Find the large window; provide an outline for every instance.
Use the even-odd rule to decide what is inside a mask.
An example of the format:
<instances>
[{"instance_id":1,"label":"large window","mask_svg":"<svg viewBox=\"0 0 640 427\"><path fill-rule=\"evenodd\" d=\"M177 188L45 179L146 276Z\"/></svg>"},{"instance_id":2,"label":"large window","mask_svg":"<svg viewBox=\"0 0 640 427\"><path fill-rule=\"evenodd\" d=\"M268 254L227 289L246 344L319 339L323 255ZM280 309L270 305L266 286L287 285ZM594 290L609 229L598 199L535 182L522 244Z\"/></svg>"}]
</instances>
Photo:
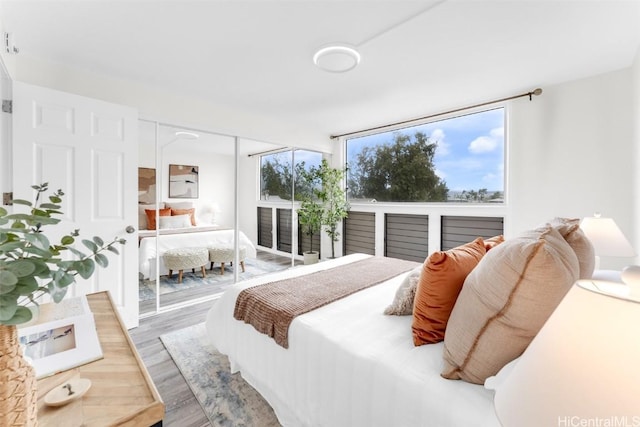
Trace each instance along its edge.
<instances>
[{"instance_id":1,"label":"large window","mask_svg":"<svg viewBox=\"0 0 640 427\"><path fill-rule=\"evenodd\" d=\"M282 200L291 201L292 195L292 181L295 176L299 174L300 170L308 170L312 167L318 167L322 159L322 153L304 150L298 150L292 151L290 150L261 156L261 163L260 174L261 178L260 199L273 201ZM296 180L295 191L295 195L301 194L307 190L302 187L302 183ZM299 196L295 196L295 200L299 200Z\"/></svg>"},{"instance_id":2,"label":"large window","mask_svg":"<svg viewBox=\"0 0 640 427\"><path fill-rule=\"evenodd\" d=\"M503 203L504 196L504 107L383 133L350 139L346 143L348 174L348 196L352 202L430 202Z\"/></svg>"}]
</instances>

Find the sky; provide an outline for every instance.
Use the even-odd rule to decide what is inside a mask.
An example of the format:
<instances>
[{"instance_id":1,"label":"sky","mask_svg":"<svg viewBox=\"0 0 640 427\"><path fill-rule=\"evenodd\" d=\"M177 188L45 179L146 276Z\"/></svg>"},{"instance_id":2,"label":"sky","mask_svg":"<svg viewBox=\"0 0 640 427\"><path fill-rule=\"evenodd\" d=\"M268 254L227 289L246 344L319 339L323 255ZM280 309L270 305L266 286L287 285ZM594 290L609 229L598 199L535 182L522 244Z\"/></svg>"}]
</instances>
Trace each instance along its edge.
<instances>
[{"instance_id":1,"label":"sky","mask_svg":"<svg viewBox=\"0 0 640 427\"><path fill-rule=\"evenodd\" d=\"M347 162L354 163L357 154L364 146L393 142L393 133L398 132L413 136L417 130L423 132L438 144L434 161L437 175L445 181L450 191L475 190L485 188L491 191L504 191L504 108L499 108L478 113L466 115L385 133L351 139L347 143Z\"/></svg>"}]
</instances>

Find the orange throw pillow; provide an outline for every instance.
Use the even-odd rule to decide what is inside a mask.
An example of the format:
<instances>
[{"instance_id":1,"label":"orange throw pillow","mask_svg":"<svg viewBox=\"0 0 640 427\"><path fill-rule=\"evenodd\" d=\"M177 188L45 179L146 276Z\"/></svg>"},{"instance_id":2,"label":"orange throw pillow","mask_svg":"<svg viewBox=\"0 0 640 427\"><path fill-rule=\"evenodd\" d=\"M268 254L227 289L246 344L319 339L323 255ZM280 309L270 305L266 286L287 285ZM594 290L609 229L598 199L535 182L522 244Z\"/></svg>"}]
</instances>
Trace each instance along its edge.
<instances>
[{"instance_id":1,"label":"orange throw pillow","mask_svg":"<svg viewBox=\"0 0 640 427\"><path fill-rule=\"evenodd\" d=\"M145 211L147 218L148 225L147 229L150 230L155 230L156 228L156 210L152 209L145 209ZM170 208L167 208L163 209L159 209L159 216L171 216L171 210Z\"/></svg>"},{"instance_id":2,"label":"orange throw pillow","mask_svg":"<svg viewBox=\"0 0 640 427\"><path fill-rule=\"evenodd\" d=\"M414 302L412 330L414 346L443 341L448 320L467 275L475 268L486 252L483 239L479 237L471 242L446 251L433 252L425 261L418 285Z\"/></svg>"},{"instance_id":3,"label":"orange throw pillow","mask_svg":"<svg viewBox=\"0 0 640 427\"><path fill-rule=\"evenodd\" d=\"M171 214L172 216L189 214L190 216L191 224L192 226L196 226L195 213L195 208L191 208L189 209L171 209Z\"/></svg>"}]
</instances>

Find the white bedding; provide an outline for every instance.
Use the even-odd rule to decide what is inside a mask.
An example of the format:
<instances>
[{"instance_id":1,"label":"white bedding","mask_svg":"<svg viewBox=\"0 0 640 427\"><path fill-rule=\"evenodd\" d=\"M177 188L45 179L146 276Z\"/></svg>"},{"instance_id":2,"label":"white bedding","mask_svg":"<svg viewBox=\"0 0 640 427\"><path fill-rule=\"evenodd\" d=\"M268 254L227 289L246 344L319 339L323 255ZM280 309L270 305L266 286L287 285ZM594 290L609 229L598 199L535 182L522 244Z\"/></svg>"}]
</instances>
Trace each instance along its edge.
<instances>
[{"instance_id":1,"label":"white bedding","mask_svg":"<svg viewBox=\"0 0 640 427\"><path fill-rule=\"evenodd\" d=\"M238 371L271 404L283 426L386 426L464 426L499 427L493 406L493 392L479 385L444 379L439 375L442 368L442 343L413 347L410 316L389 316L382 314L385 307L393 300L396 290L406 273L296 318L289 328L289 349L282 348L272 339L255 331L252 326L233 318L236 297L243 288L352 262L369 255L355 254L313 265L295 268L232 285L214 304L208 314L206 324L209 337L220 352L229 356L232 372Z\"/></svg>"},{"instance_id":2,"label":"white bedding","mask_svg":"<svg viewBox=\"0 0 640 427\"><path fill-rule=\"evenodd\" d=\"M170 234L164 234L159 236L159 241L158 250L161 255L165 252L170 249L182 247L213 247L217 245L233 245L234 237L234 230L230 229L220 229L212 230L211 227L201 227L200 230L197 226L185 229L180 233L180 229L164 230L160 232L170 232ZM151 237L145 237L145 233L141 230L139 234L140 239L139 244L139 271L145 279L155 276L156 248L156 239L155 234ZM240 244L246 246L246 258L256 258L256 249L254 245L251 241L241 230L239 233L240 240ZM162 257L160 257L160 275L166 275L168 272L162 261Z\"/></svg>"}]
</instances>

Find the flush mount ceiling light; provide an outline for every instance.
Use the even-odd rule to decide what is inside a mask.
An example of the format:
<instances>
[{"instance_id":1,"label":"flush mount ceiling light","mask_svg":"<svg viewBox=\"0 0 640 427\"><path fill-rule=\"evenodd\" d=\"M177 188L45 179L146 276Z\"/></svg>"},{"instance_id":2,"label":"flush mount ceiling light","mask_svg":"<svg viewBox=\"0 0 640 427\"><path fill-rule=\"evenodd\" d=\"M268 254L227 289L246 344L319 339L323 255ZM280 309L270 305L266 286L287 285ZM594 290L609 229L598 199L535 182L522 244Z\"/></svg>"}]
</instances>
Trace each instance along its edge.
<instances>
[{"instance_id":1,"label":"flush mount ceiling light","mask_svg":"<svg viewBox=\"0 0 640 427\"><path fill-rule=\"evenodd\" d=\"M345 45L336 44L320 48L313 56L313 61L316 66L327 72L340 73L348 71L356 67L359 63L361 58L359 53L355 48Z\"/></svg>"}]
</instances>

